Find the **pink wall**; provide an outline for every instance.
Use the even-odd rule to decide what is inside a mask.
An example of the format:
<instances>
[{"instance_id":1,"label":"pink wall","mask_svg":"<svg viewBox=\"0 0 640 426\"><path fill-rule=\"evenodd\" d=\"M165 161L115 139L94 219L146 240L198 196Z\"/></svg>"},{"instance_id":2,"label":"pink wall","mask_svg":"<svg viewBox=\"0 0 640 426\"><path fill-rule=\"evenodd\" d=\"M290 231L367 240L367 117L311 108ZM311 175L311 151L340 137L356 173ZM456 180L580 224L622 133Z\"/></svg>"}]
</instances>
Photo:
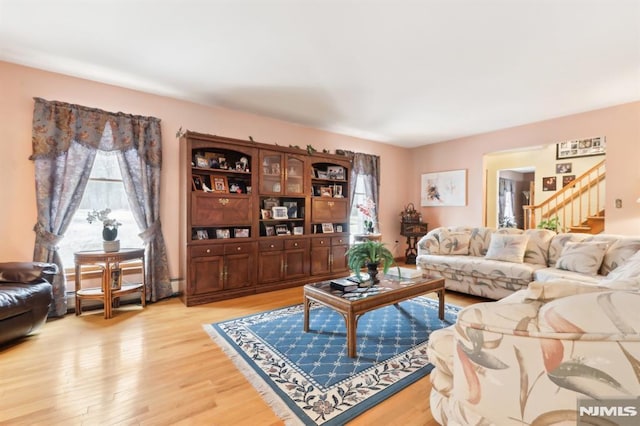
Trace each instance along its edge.
<instances>
[{"instance_id":1,"label":"pink wall","mask_svg":"<svg viewBox=\"0 0 640 426\"><path fill-rule=\"evenodd\" d=\"M408 201L409 191L405 184L408 179L403 176L398 184L397 170L406 170L410 151L389 145L327 132L255 115L201 105L38 70L0 61L0 158L4 159L0 171L0 199L4 202L0 212L0 261L31 260L34 240L33 227L36 221L35 191L33 163L27 159L31 153L31 126L34 97L79 104L115 112L120 111L133 114L154 116L162 119L163 145L162 201L161 217L168 251L172 279L178 277L178 209L174 208L178 204L179 158L178 141L175 137L177 128L244 139L250 135L258 142L303 146L310 144L319 150L345 149L380 155L382 173L380 222L384 240L391 247L399 238L399 212ZM401 255L405 252L399 249L396 255Z\"/></svg>"},{"instance_id":2,"label":"pink wall","mask_svg":"<svg viewBox=\"0 0 640 426\"><path fill-rule=\"evenodd\" d=\"M466 207L423 207L421 211L430 228L442 225L481 225L485 222L483 216L485 171L483 165L483 155L487 153L534 146L546 145L567 140L599 136L605 136L607 144L606 217L606 233L640 235L640 204L635 202L640 196L640 101L612 107L463 138L413 149L411 155L415 176L410 180L412 199L417 207L420 202L420 175L429 172L468 169L468 203ZM622 199L622 208L614 208L615 199Z\"/></svg>"}]
</instances>

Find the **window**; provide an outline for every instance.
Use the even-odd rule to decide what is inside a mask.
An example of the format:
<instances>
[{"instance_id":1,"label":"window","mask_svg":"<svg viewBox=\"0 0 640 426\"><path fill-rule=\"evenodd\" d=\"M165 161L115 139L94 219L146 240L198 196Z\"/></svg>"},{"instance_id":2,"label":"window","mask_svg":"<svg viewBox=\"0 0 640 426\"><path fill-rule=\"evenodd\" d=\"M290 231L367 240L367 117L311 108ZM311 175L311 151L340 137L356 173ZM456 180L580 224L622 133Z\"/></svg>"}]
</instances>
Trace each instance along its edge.
<instances>
[{"instance_id":1,"label":"window","mask_svg":"<svg viewBox=\"0 0 640 426\"><path fill-rule=\"evenodd\" d=\"M361 234L365 233L364 223L363 218L356 206L365 203L367 198L365 190L364 177L359 175L358 175L356 179L355 193L354 193L350 215L350 242L353 243L353 234Z\"/></svg>"},{"instance_id":2,"label":"window","mask_svg":"<svg viewBox=\"0 0 640 426\"><path fill-rule=\"evenodd\" d=\"M81 203L59 247L59 251L64 267L69 270L74 267L74 252L85 250L102 250L102 222L87 223L88 211L95 210L111 209L110 217L116 219L122 224L118 230L118 238L122 247L133 248L139 248L143 247L142 239L138 236L140 232L130 209L119 166L115 152L98 151Z\"/></svg>"}]
</instances>

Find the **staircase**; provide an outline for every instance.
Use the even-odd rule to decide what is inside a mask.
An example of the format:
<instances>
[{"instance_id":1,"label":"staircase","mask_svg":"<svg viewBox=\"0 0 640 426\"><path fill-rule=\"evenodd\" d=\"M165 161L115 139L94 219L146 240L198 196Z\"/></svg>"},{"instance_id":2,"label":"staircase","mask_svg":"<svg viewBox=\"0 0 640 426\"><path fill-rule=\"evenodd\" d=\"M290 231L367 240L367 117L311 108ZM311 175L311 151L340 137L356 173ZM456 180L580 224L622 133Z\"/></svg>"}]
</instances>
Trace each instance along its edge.
<instances>
[{"instance_id":1,"label":"staircase","mask_svg":"<svg viewBox=\"0 0 640 426\"><path fill-rule=\"evenodd\" d=\"M569 227L568 232L583 233L597 234L603 232L604 230L605 210L601 210L597 215L587 217L582 223L578 225L574 225Z\"/></svg>"},{"instance_id":2,"label":"staircase","mask_svg":"<svg viewBox=\"0 0 640 426\"><path fill-rule=\"evenodd\" d=\"M579 232L597 234L604 230L605 181L606 173L605 160L603 160L545 201L538 205L523 206L524 212L524 229L536 228L539 223L557 217L559 224L556 232Z\"/></svg>"}]
</instances>

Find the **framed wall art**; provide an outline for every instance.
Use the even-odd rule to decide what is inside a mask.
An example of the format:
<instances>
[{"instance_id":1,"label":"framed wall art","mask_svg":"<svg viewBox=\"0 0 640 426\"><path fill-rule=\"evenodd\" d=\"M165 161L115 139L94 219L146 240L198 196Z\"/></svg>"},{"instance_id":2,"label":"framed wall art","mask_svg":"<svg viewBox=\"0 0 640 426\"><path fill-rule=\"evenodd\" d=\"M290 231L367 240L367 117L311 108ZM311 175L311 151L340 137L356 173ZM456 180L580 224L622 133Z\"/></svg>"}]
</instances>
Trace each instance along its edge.
<instances>
[{"instance_id":1,"label":"framed wall art","mask_svg":"<svg viewBox=\"0 0 640 426\"><path fill-rule=\"evenodd\" d=\"M543 177L542 179L543 187L543 191L556 191L557 187L556 180L556 176L551 176L553 177Z\"/></svg>"},{"instance_id":2,"label":"framed wall art","mask_svg":"<svg viewBox=\"0 0 640 426\"><path fill-rule=\"evenodd\" d=\"M459 170L440 172L422 174L421 179L421 206L466 206L466 182L467 172L465 168L464 170Z\"/></svg>"},{"instance_id":3,"label":"framed wall art","mask_svg":"<svg viewBox=\"0 0 640 426\"><path fill-rule=\"evenodd\" d=\"M556 146L556 159L560 160L562 159L602 155L606 154L606 141L604 136L591 138L572 140L558 143Z\"/></svg>"}]
</instances>

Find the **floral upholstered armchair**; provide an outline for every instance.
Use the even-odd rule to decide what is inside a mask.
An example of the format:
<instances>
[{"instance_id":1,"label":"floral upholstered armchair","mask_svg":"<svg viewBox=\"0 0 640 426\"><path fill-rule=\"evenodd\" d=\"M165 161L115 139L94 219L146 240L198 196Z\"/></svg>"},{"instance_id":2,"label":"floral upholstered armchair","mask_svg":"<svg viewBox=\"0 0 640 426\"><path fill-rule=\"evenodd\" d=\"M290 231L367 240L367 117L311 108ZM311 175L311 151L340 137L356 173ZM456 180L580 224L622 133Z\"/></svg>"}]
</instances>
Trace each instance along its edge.
<instances>
[{"instance_id":1,"label":"floral upholstered armchair","mask_svg":"<svg viewBox=\"0 0 640 426\"><path fill-rule=\"evenodd\" d=\"M636 282L611 282L604 286L563 281L530 283L528 289L519 291L500 301L472 305L461 311L455 325L435 332L430 337L428 354L435 367L430 376L432 381L431 408L434 418L443 425L500 425L575 424L578 417L577 404L579 398L634 398L640 394L640 288Z\"/></svg>"}]
</instances>

